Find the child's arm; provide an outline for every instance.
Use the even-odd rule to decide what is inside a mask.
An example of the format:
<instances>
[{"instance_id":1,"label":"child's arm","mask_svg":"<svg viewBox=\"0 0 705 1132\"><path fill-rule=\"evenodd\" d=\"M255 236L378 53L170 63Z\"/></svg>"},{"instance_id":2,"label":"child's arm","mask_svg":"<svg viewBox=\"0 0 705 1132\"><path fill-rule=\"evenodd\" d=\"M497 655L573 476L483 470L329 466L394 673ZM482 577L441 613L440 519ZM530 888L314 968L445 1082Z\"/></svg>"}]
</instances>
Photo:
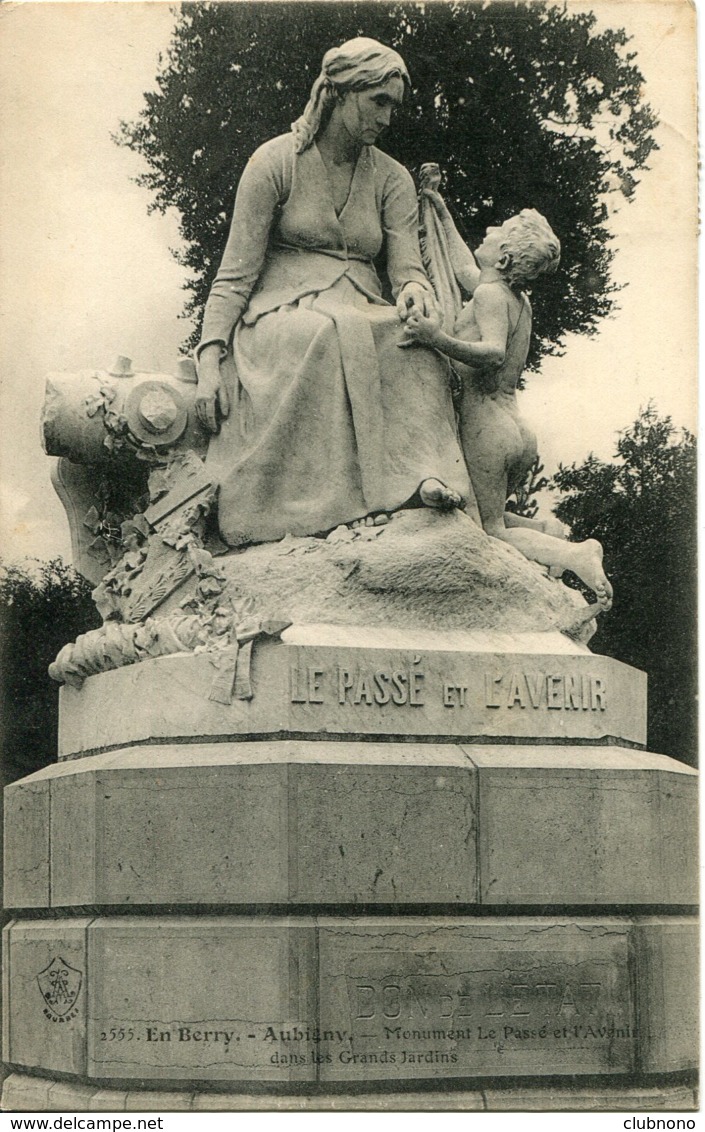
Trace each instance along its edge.
<instances>
[{"instance_id":1,"label":"child's arm","mask_svg":"<svg viewBox=\"0 0 705 1132\"><path fill-rule=\"evenodd\" d=\"M432 203L445 232L452 269L458 282L467 293L473 294L478 284L480 276L480 270L471 251L465 243L457 230L451 214L442 197L435 189L425 188L424 193Z\"/></svg>"},{"instance_id":2,"label":"child's arm","mask_svg":"<svg viewBox=\"0 0 705 1132\"><path fill-rule=\"evenodd\" d=\"M414 313L405 324L405 344L414 342L434 347L449 357L476 368L490 369L497 368L504 362L509 331L509 314L507 300L501 289L492 283L477 288L473 301L473 314L480 333L480 339L472 343L448 335L441 329L439 316L426 317ZM496 385L488 390L492 392Z\"/></svg>"}]
</instances>

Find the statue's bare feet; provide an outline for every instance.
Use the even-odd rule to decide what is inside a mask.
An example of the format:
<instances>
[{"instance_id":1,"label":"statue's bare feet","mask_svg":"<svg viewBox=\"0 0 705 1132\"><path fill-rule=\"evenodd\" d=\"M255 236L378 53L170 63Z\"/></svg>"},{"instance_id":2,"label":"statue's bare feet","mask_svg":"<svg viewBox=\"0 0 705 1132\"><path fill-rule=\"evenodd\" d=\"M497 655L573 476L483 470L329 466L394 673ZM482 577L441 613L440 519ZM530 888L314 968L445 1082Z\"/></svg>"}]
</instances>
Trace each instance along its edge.
<instances>
[{"instance_id":1,"label":"statue's bare feet","mask_svg":"<svg viewBox=\"0 0 705 1132\"><path fill-rule=\"evenodd\" d=\"M381 533L381 529L384 525L388 524L393 515L385 512L378 512L352 521L346 525L348 530L355 536L359 536L369 529L372 528L375 534Z\"/></svg>"},{"instance_id":2,"label":"statue's bare feet","mask_svg":"<svg viewBox=\"0 0 705 1132\"><path fill-rule=\"evenodd\" d=\"M603 549L599 541L591 538L581 543L573 544L574 558L571 567L584 584L594 591L598 603L604 611L612 607L613 589L603 569Z\"/></svg>"},{"instance_id":3,"label":"statue's bare feet","mask_svg":"<svg viewBox=\"0 0 705 1132\"><path fill-rule=\"evenodd\" d=\"M428 507L441 510L450 510L461 506L462 500L460 495L447 487L440 481L436 479L426 479L419 488L419 495L422 503Z\"/></svg>"}]
</instances>

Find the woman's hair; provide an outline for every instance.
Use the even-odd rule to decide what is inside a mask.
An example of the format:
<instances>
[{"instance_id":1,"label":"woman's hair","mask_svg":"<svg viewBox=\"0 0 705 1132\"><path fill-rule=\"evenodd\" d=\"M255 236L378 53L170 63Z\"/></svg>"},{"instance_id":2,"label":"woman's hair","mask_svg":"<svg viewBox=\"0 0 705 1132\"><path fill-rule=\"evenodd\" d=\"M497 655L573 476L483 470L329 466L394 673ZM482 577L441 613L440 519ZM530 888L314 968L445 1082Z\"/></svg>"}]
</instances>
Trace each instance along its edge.
<instances>
[{"instance_id":1,"label":"woman's hair","mask_svg":"<svg viewBox=\"0 0 705 1132\"><path fill-rule=\"evenodd\" d=\"M340 95L380 85L392 77L400 77L409 88L410 80L405 63L397 52L373 39L358 37L328 51L323 58L320 74L313 85L309 100L303 114L292 125L296 153L301 153L310 146L330 115L336 100Z\"/></svg>"},{"instance_id":2,"label":"woman's hair","mask_svg":"<svg viewBox=\"0 0 705 1132\"><path fill-rule=\"evenodd\" d=\"M507 234L500 247L511 256L511 262L505 273L505 280L513 287L519 287L535 279L542 274L553 273L558 267L561 249L560 242L545 218L536 209L525 209L505 223Z\"/></svg>"}]
</instances>

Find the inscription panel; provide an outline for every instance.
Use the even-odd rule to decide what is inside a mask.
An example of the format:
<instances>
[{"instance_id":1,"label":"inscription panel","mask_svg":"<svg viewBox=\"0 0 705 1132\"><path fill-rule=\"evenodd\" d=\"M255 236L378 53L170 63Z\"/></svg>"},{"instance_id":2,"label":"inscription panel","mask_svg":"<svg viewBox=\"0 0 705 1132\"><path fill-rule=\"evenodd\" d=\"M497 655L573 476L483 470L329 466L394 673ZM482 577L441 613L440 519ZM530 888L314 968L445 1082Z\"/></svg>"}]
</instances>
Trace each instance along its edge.
<instances>
[{"instance_id":1,"label":"inscription panel","mask_svg":"<svg viewBox=\"0 0 705 1132\"><path fill-rule=\"evenodd\" d=\"M474 1074L505 1075L616 1073L629 1071L634 1066L635 1034L627 956L626 929L612 933L605 930L556 925L539 931L514 924L503 929L482 927L396 930L390 923L388 933L370 924L368 937L360 930L325 931L321 944L321 1027L349 1031L349 1038L320 1072L324 1080L460 1077Z\"/></svg>"},{"instance_id":2,"label":"inscription panel","mask_svg":"<svg viewBox=\"0 0 705 1132\"><path fill-rule=\"evenodd\" d=\"M610 735L645 743L645 679L643 674L609 658L585 654L563 655L521 655L378 649L339 649L321 646L293 646L287 651L291 730L316 731L322 727L343 733L402 734L576 738L600 738Z\"/></svg>"},{"instance_id":3,"label":"inscription panel","mask_svg":"<svg viewBox=\"0 0 705 1132\"><path fill-rule=\"evenodd\" d=\"M253 655L253 698L224 705L208 699L214 670L208 656L167 657L88 678L81 690L62 688L61 755L145 739L166 740L172 736L245 735L288 733L486 737L597 739L610 736L645 744L646 680L644 674L609 658L590 654L510 654L270 643L262 644ZM127 715L121 706L128 701L133 710Z\"/></svg>"},{"instance_id":4,"label":"inscription panel","mask_svg":"<svg viewBox=\"0 0 705 1132\"><path fill-rule=\"evenodd\" d=\"M289 670L289 691L291 704L330 704L355 707L425 708L442 706L451 709L517 709L605 712L609 701L607 674L596 675L590 671L555 671L558 665L549 663L540 669L517 665L513 668L495 663L487 667L477 663L465 667L461 660L453 679L443 679L437 668L438 654L383 654L377 657L333 662L332 665L291 663Z\"/></svg>"}]
</instances>

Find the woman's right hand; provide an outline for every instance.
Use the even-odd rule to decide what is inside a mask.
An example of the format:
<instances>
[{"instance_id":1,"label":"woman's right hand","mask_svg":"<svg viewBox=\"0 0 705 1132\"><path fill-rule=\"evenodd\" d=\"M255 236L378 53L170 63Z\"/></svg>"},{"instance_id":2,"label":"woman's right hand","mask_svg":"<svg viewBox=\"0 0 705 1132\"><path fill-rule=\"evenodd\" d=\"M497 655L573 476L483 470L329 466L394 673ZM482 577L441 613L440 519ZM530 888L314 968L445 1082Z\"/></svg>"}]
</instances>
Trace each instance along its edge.
<instances>
[{"instance_id":1,"label":"woman's right hand","mask_svg":"<svg viewBox=\"0 0 705 1132\"><path fill-rule=\"evenodd\" d=\"M220 426L216 405L222 419L227 418L229 414L229 401L227 391L223 382L220 367L221 348L217 342L204 348L198 360L198 387L195 403L196 414L202 425L212 433L217 433Z\"/></svg>"}]
</instances>

